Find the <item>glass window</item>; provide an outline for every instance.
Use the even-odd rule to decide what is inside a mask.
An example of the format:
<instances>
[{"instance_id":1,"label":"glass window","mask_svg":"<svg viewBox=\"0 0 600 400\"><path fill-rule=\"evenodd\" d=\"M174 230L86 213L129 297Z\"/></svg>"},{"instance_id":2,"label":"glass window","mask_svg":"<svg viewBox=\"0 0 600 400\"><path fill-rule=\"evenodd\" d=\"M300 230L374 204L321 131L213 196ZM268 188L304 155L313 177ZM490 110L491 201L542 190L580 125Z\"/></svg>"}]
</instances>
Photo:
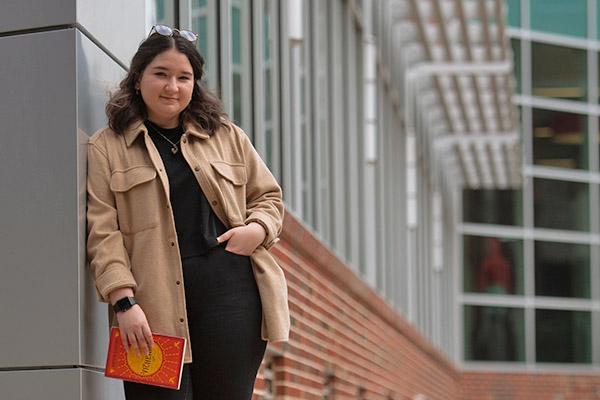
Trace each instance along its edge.
<instances>
[{"instance_id":1,"label":"glass window","mask_svg":"<svg viewBox=\"0 0 600 400\"><path fill-rule=\"evenodd\" d=\"M198 39L196 43L198 50L204 59L205 60L203 80L206 82L211 73L209 66L210 66L209 58L210 57L208 35L209 29L208 25L209 21L209 13L206 0L195 0L192 5L192 31L198 35Z\"/></svg>"},{"instance_id":2,"label":"glass window","mask_svg":"<svg viewBox=\"0 0 600 400\"><path fill-rule=\"evenodd\" d=\"M521 61L521 41L517 39L512 38L510 40L513 53L514 70L516 81L516 93L522 93L522 84Z\"/></svg>"},{"instance_id":3,"label":"glass window","mask_svg":"<svg viewBox=\"0 0 600 400\"><path fill-rule=\"evenodd\" d=\"M231 83L230 101L226 103L232 108L229 111L233 121L245 130L247 134L251 135L251 112L250 89L250 42L249 27L250 25L249 2L238 0L231 0L229 9L230 15L230 85Z\"/></svg>"},{"instance_id":4,"label":"glass window","mask_svg":"<svg viewBox=\"0 0 600 400\"><path fill-rule=\"evenodd\" d=\"M471 236L465 235L463 241L464 272L463 277L464 291L491 294L523 294L523 245L522 240L489 237Z\"/></svg>"},{"instance_id":5,"label":"glass window","mask_svg":"<svg viewBox=\"0 0 600 400\"><path fill-rule=\"evenodd\" d=\"M590 298L590 245L578 244L547 242L535 241L535 293L539 296L551 296L585 298Z\"/></svg>"},{"instance_id":6,"label":"glass window","mask_svg":"<svg viewBox=\"0 0 600 400\"><path fill-rule=\"evenodd\" d=\"M505 0L506 5L508 9L508 16L507 21L509 26L516 27L520 27L521 23L521 19L520 8L521 7L520 0Z\"/></svg>"},{"instance_id":7,"label":"glass window","mask_svg":"<svg viewBox=\"0 0 600 400\"><path fill-rule=\"evenodd\" d=\"M531 29L541 31L558 34L587 38L587 0L530 0L531 24Z\"/></svg>"},{"instance_id":8,"label":"glass window","mask_svg":"<svg viewBox=\"0 0 600 400\"><path fill-rule=\"evenodd\" d=\"M535 311L536 331L536 362L543 362L568 363L591 363L591 331L590 333L591 319L590 312L584 311L552 310L545 310L539 309Z\"/></svg>"},{"instance_id":9,"label":"glass window","mask_svg":"<svg viewBox=\"0 0 600 400\"><path fill-rule=\"evenodd\" d=\"M464 222L492 224L507 225L522 225L522 194L521 190L473 190L467 189L463 191L463 218Z\"/></svg>"},{"instance_id":10,"label":"glass window","mask_svg":"<svg viewBox=\"0 0 600 400\"><path fill-rule=\"evenodd\" d=\"M532 114L533 150L534 164L566 168L588 169L588 152L587 117L583 115L549 110L533 109Z\"/></svg>"},{"instance_id":11,"label":"glass window","mask_svg":"<svg viewBox=\"0 0 600 400\"><path fill-rule=\"evenodd\" d=\"M171 26L175 26L175 4L174 0L151 0L149 4L150 12L151 15L150 20L152 25L157 24L165 24Z\"/></svg>"},{"instance_id":12,"label":"glass window","mask_svg":"<svg viewBox=\"0 0 600 400\"><path fill-rule=\"evenodd\" d=\"M553 45L532 42L532 95L539 96L572 100L586 101L587 91L587 58L585 50Z\"/></svg>"},{"instance_id":13,"label":"glass window","mask_svg":"<svg viewBox=\"0 0 600 400\"><path fill-rule=\"evenodd\" d=\"M468 305L464 307L465 360L488 361L524 361L525 357L524 328L524 310L516 308L487 306L474 306Z\"/></svg>"},{"instance_id":14,"label":"glass window","mask_svg":"<svg viewBox=\"0 0 600 400\"><path fill-rule=\"evenodd\" d=\"M534 222L536 227L545 228L575 230L585 231L589 230L589 185L585 183L562 181L538 178L534 178Z\"/></svg>"}]
</instances>

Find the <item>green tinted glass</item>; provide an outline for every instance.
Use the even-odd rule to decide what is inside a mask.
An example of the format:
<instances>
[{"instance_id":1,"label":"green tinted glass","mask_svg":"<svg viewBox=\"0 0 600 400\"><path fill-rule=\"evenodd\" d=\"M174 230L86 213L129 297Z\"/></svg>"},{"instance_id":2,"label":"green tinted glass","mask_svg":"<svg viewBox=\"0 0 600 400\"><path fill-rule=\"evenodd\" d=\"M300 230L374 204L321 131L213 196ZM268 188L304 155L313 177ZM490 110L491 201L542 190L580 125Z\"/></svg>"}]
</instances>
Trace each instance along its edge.
<instances>
[{"instance_id":1,"label":"green tinted glass","mask_svg":"<svg viewBox=\"0 0 600 400\"><path fill-rule=\"evenodd\" d=\"M523 267L523 240L501 238L474 236L465 235L463 239L463 253L464 267L463 279L464 291L497 295L516 294L523 294L524 290Z\"/></svg>"},{"instance_id":2,"label":"green tinted glass","mask_svg":"<svg viewBox=\"0 0 600 400\"><path fill-rule=\"evenodd\" d=\"M516 308L485 306L472 306L466 305L464 309L464 353L465 360L487 361L524 361L525 357L524 320L524 310Z\"/></svg>"},{"instance_id":3,"label":"green tinted glass","mask_svg":"<svg viewBox=\"0 0 600 400\"><path fill-rule=\"evenodd\" d=\"M516 27L520 27L521 23L521 19L520 8L521 7L520 0L504 0L508 10L508 20L507 22L509 26Z\"/></svg>"},{"instance_id":4,"label":"green tinted glass","mask_svg":"<svg viewBox=\"0 0 600 400\"><path fill-rule=\"evenodd\" d=\"M542 31L552 33L587 38L587 0L530 0L531 26L532 30Z\"/></svg>"},{"instance_id":5,"label":"green tinted glass","mask_svg":"<svg viewBox=\"0 0 600 400\"><path fill-rule=\"evenodd\" d=\"M590 223L589 202L589 184L585 183L555 180L540 178L534 178L534 223L536 227L554 229L558 229L588 231Z\"/></svg>"},{"instance_id":6,"label":"green tinted glass","mask_svg":"<svg viewBox=\"0 0 600 400\"><path fill-rule=\"evenodd\" d=\"M242 62L241 49L241 10L237 7L231 7L231 51L232 63L240 66Z\"/></svg>"},{"instance_id":7,"label":"green tinted glass","mask_svg":"<svg viewBox=\"0 0 600 400\"><path fill-rule=\"evenodd\" d=\"M588 146L587 119L585 115L550 110L532 109L533 150L534 164L554 167L574 169L588 169Z\"/></svg>"},{"instance_id":8,"label":"green tinted glass","mask_svg":"<svg viewBox=\"0 0 600 400\"><path fill-rule=\"evenodd\" d=\"M522 225L522 192L518 190L471 190L467 189L463 191L463 218L464 222L506 225Z\"/></svg>"},{"instance_id":9,"label":"green tinted glass","mask_svg":"<svg viewBox=\"0 0 600 400\"><path fill-rule=\"evenodd\" d=\"M590 298L590 246L583 244L562 243L535 241L535 289L536 295L543 296L581 298Z\"/></svg>"},{"instance_id":10,"label":"green tinted glass","mask_svg":"<svg viewBox=\"0 0 600 400\"><path fill-rule=\"evenodd\" d=\"M566 363L591 363L591 317L590 312L584 311L552 310L538 309L535 313L536 343L536 362L543 362Z\"/></svg>"}]
</instances>

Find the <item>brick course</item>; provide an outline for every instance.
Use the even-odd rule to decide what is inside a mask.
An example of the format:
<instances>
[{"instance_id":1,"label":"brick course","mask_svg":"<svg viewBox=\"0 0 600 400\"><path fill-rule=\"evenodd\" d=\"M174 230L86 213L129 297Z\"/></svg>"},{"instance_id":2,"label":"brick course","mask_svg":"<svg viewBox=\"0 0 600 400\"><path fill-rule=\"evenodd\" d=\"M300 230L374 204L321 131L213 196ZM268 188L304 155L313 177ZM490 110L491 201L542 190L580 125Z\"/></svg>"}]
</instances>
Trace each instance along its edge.
<instances>
[{"instance_id":1,"label":"brick course","mask_svg":"<svg viewBox=\"0 0 600 400\"><path fill-rule=\"evenodd\" d=\"M272 251L285 273L288 282L289 300L292 318L292 330L289 342L270 345L268 351L273 357L267 356L261 367L255 388L254 399L269 399L266 388L272 381L272 393L278 399L377 399L388 400L412 399L421 394L428 400L448 400L459 399L460 375L449 360L426 340L389 305L292 216L287 214L281 241ZM273 379L265 378L270 361Z\"/></svg>"},{"instance_id":2,"label":"brick course","mask_svg":"<svg viewBox=\"0 0 600 400\"><path fill-rule=\"evenodd\" d=\"M292 318L292 330L289 342L269 345L266 356L257 378L253 399L319 399L424 400L600 400L600 376L589 374L552 374L481 372L461 372L399 314L294 218L288 214L285 219L281 241L272 251L284 271L288 281L290 306Z\"/></svg>"}]
</instances>

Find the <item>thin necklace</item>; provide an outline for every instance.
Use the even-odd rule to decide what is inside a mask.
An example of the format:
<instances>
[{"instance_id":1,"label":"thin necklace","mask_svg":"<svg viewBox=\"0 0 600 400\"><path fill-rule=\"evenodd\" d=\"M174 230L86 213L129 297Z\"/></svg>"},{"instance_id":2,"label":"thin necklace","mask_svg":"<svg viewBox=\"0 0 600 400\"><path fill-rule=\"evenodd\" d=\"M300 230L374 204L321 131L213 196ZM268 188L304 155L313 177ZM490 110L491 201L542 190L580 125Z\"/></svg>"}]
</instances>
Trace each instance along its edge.
<instances>
[{"instance_id":1,"label":"thin necklace","mask_svg":"<svg viewBox=\"0 0 600 400\"><path fill-rule=\"evenodd\" d=\"M146 125L151 128L155 133L157 133L168 142L172 145L171 151L173 155L177 154L179 150L179 149L178 145L181 140L181 135L178 141L176 142L172 142L169 138L162 134L159 130L155 128L150 124Z\"/></svg>"}]
</instances>

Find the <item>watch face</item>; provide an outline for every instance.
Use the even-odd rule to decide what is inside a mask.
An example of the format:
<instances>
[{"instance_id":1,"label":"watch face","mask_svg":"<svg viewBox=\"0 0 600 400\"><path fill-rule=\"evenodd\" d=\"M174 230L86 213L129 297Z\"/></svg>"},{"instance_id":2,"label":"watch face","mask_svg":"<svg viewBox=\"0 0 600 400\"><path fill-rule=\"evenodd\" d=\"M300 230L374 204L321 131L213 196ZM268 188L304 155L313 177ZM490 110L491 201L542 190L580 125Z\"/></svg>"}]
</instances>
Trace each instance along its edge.
<instances>
[{"instance_id":1,"label":"watch face","mask_svg":"<svg viewBox=\"0 0 600 400\"><path fill-rule=\"evenodd\" d=\"M135 299L132 297L126 297L116 302L114 308L115 312L125 311L132 307L132 306L136 304Z\"/></svg>"}]
</instances>

